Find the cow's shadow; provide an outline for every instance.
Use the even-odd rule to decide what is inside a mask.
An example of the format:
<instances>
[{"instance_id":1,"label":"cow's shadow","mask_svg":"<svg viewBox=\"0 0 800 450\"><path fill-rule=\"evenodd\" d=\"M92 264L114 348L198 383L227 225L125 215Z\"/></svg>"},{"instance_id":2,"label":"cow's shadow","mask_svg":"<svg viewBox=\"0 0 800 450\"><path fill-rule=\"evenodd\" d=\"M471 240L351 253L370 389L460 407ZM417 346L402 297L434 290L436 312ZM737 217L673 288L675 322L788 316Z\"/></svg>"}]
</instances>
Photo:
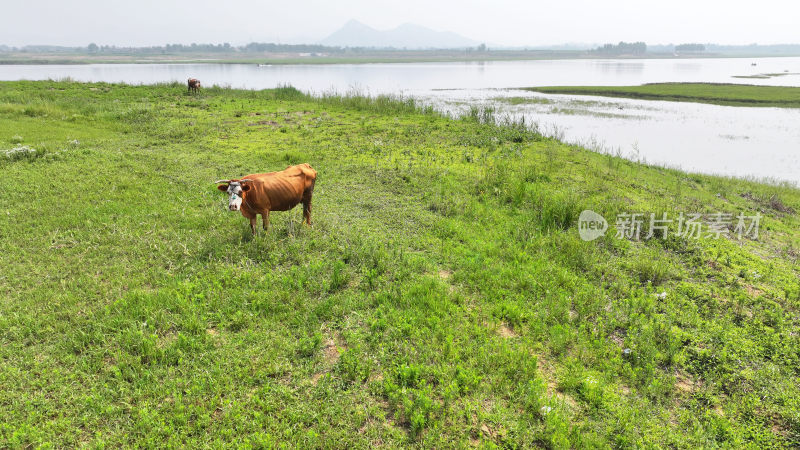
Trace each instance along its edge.
<instances>
[{"instance_id":1,"label":"cow's shadow","mask_svg":"<svg viewBox=\"0 0 800 450\"><path fill-rule=\"evenodd\" d=\"M314 227L306 226L302 220L295 218L288 218L281 220L274 220L271 222L268 230L262 229L260 220L257 234L253 235L247 223L239 228L238 232L232 233L224 240L224 244L231 245L238 245L258 243L267 247L272 247L288 240L299 239L305 238L306 236Z\"/></svg>"}]
</instances>

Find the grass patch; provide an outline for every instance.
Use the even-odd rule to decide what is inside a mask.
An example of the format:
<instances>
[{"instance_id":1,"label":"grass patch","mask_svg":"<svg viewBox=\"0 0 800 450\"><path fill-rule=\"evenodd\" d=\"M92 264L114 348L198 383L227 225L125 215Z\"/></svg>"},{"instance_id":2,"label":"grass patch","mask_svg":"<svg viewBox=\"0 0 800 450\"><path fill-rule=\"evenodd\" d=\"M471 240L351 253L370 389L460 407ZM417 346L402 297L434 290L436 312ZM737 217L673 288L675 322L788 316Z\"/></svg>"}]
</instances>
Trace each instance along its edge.
<instances>
[{"instance_id":1,"label":"grass patch","mask_svg":"<svg viewBox=\"0 0 800 450\"><path fill-rule=\"evenodd\" d=\"M523 124L504 121L481 109L455 121L398 98L309 97L290 87L260 92L209 87L192 96L179 84L140 86L65 82L0 82L0 148L46 149L39 158L0 158L0 288L0 447L246 446L439 447L479 445L509 447L790 447L798 444L800 425L798 216L800 194L797 189L646 166L548 139ZM297 162L308 162L319 172L314 199L314 228L301 227L299 210L272 213L270 233L251 237L245 219L229 211L213 180L278 169ZM631 241L613 237L616 213L761 212L760 240L686 239ZM605 216L612 225L606 236L587 243L578 237L577 216L587 207Z\"/></svg>"},{"instance_id":2,"label":"grass patch","mask_svg":"<svg viewBox=\"0 0 800 450\"><path fill-rule=\"evenodd\" d=\"M752 75L737 75L733 76L734 78L751 79L768 79L776 77L780 77L790 75L800 75L800 74L796 73L784 72L778 73L767 73Z\"/></svg>"},{"instance_id":3,"label":"grass patch","mask_svg":"<svg viewBox=\"0 0 800 450\"><path fill-rule=\"evenodd\" d=\"M506 103L511 105L530 104L551 104L553 100L549 99L540 97L525 97L516 96L512 97L495 97L490 99L495 102Z\"/></svg>"}]
</instances>

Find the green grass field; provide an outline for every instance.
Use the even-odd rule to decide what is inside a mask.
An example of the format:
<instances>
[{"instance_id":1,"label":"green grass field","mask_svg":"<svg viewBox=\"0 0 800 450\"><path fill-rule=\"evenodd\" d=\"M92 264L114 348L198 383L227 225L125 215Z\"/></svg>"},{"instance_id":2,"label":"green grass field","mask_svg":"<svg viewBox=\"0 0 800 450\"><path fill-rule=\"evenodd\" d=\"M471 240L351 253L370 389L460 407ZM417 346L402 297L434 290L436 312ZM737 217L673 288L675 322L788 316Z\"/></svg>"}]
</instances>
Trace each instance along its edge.
<instances>
[{"instance_id":1,"label":"green grass field","mask_svg":"<svg viewBox=\"0 0 800 450\"><path fill-rule=\"evenodd\" d=\"M693 174L640 164L557 142L517 124L498 124L480 111L454 121L405 100L328 97L315 100L289 87L257 92L211 88L190 96L183 85L136 86L63 82L2 82L0 94L0 447L288 447L673 447L782 448L800 445L800 270L800 191L791 187ZM270 233L251 237L245 218L225 210L227 200L213 180L278 169L306 161L318 171L312 229L300 225L301 210L273 213ZM763 214L759 239L669 237L638 242L614 237L617 213L719 212ZM612 227L605 237L588 243L579 238L577 219L586 207L606 216Z\"/></svg>"},{"instance_id":2,"label":"green grass field","mask_svg":"<svg viewBox=\"0 0 800 450\"><path fill-rule=\"evenodd\" d=\"M796 108L800 107L800 88L794 87L761 86L736 84L690 83L655 83L638 86L573 86L539 87L524 88L527 90L545 93L601 96L629 98L649 100L680 101L736 106L779 107Z\"/></svg>"}]
</instances>

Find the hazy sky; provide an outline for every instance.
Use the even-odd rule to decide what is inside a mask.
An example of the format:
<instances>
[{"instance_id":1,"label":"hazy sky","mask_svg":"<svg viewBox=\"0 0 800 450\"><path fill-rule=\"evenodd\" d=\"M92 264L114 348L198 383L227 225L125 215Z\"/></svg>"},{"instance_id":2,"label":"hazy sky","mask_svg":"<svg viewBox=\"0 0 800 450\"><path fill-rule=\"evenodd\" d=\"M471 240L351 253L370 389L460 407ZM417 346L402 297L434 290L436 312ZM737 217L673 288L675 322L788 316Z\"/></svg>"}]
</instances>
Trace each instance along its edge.
<instances>
[{"instance_id":1,"label":"hazy sky","mask_svg":"<svg viewBox=\"0 0 800 450\"><path fill-rule=\"evenodd\" d=\"M379 29L389 29L408 21L439 30L453 31L471 39L498 45L536 45L572 42L598 43L643 40L650 44L691 42L744 44L753 43L800 43L800 0L658 0L530 0L526 1L424 0L385 1L381 0L290 0L278 1L232 0L0 0L0 44L10 45L43 44L82 46L91 42L113 45L160 45L166 43L230 43L236 45L253 41L290 43L313 42L323 38L352 18Z\"/></svg>"}]
</instances>

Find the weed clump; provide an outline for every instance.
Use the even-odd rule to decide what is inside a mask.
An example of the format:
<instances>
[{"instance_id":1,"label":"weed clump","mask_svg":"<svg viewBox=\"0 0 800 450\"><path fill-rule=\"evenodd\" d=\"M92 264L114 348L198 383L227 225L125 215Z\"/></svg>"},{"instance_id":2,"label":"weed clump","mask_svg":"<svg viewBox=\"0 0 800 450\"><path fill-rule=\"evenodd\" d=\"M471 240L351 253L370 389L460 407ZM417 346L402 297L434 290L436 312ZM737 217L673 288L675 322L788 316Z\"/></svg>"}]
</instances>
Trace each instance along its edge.
<instances>
[{"instance_id":1,"label":"weed clump","mask_svg":"<svg viewBox=\"0 0 800 450\"><path fill-rule=\"evenodd\" d=\"M31 161L38 158L44 156L46 152L43 150L38 150L28 146L24 145L20 145L13 148L2 152L3 158L8 161L15 161L26 160Z\"/></svg>"}]
</instances>

